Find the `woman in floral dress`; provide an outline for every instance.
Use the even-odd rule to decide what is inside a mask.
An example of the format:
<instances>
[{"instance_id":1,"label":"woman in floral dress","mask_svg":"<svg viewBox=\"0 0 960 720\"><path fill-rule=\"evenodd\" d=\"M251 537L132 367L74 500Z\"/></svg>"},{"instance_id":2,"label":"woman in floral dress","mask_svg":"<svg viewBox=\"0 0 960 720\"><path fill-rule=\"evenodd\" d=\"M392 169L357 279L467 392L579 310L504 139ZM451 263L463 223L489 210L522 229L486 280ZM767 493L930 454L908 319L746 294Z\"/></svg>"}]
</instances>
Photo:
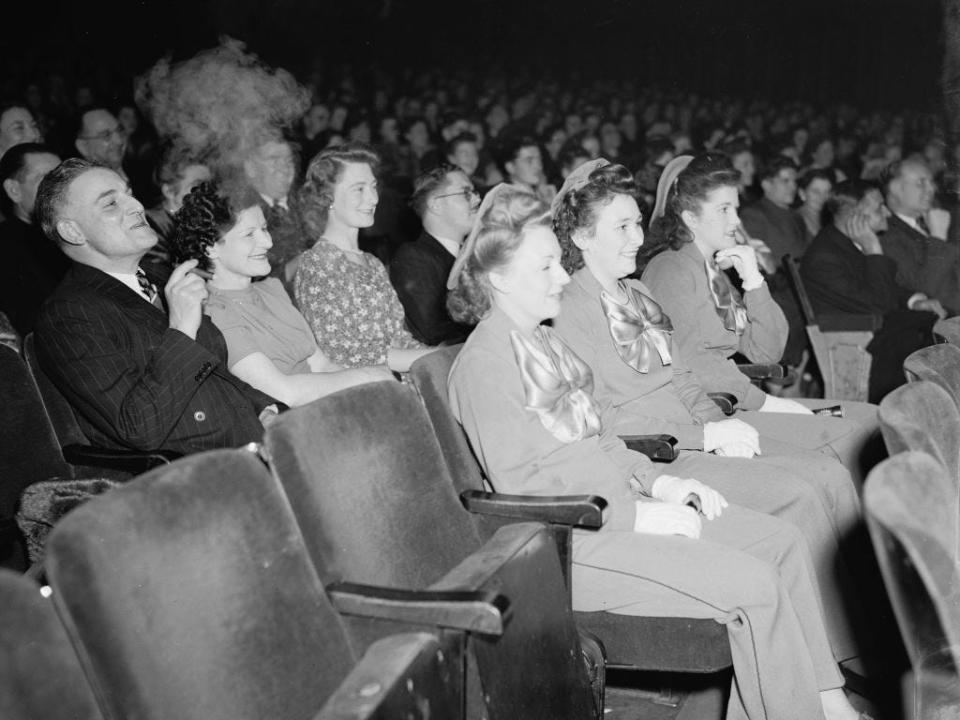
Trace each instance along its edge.
<instances>
[{"instance_id":1,"label":"woman in floral dress","mask_svg":"<svg viewBox=\"0 0 960 720\"><path fill-rule=\"evenodd\" d=\"M295 300L313 330L320 348L329 359L345 368L385 364L396 372L406 372L413 361L432 350L415 341L405 327L403 309L390 283L386 270L378 259L358 249L358 229L373 225L378 196L375 172L379 158L362 146L348 145L322 151L310 162L301 194L305 225L316 241L313 247L302 255L294 283Z\"/></svg>"}]
</instances>

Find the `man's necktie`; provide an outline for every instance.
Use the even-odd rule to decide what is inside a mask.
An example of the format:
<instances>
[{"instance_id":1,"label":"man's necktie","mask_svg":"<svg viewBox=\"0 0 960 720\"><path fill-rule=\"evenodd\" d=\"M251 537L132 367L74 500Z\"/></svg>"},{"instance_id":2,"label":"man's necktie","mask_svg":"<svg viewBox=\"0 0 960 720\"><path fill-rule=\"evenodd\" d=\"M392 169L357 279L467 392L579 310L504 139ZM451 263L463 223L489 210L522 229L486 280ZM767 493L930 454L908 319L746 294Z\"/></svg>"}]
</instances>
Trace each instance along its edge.
<instances>
[{"instance_id":1,"label":"man's necktie","mask_svg":"<svg viewBox=\"0 0 960 720\"><path fill-rule=\"evenodd\" d=\"M923 215L917 216L917 226L924 234L929 236L930 232L929 227Z\"/></svg>"},{"instance_id":2,"label":"man's necktie","mask_svg":"<svg viewBox=\"0 0 960 720\"><path fill-rule=\"evenodd\" d=\"M150 281L142 269L138 269L136 273L137 280L142 293L149 302L162 310L162 306L157 289Z\"/></svg>"}]
</instances>

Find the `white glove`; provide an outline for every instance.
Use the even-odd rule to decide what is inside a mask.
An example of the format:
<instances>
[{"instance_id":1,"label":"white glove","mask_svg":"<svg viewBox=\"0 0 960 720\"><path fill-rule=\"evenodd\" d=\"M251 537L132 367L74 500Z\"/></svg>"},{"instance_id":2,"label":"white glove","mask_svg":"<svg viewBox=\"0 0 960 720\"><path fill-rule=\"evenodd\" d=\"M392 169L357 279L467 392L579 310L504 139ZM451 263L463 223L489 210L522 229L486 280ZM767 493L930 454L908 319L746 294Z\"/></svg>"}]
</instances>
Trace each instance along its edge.
<instances>
[{"instance_id":1,"label":"white glove","mask_svg":"<svg viewBox=\"0 0 960 720\"><path fill-rule=\"evenodd\" d=\"M768 394L763 404L758 411L763 412L767 412L797 414L812 414L811 410L798 402L785 398L774 396Z\"/></svg>"},{"instance_id":2,"label":"white glove","mask_svg":"<svg viewBox=\"0 0 960 720\"><path fill-rule=\"evenodd\" d=\"M759 435L756 429L743 421L736 419L729 419L720 421L704 423L704 451L738 457L752 457L760 454ZM728 446L741 445L750 451L749 455L737 454L743 452L743 449L736 451L728 450Z\"/></svg>"},{"instance_id":3,"label":"white glove","mask_svg":"<svg viewBox=\"0 0 960 720\"><path fill-rule=\"evenodd\" d=\"M661 475L654 481L651 491L653 497L667 503L683 505L691 500L690 496L697 496L702 514L711 520L719 516L728 503L719 492L692 478L680 478L669 475Z\"/></svg>"},{"instance_id":4,"label":"white glove","mask_svg":"<svg viewBox=\"0 0 960 720\"><path fill-rule=\"evenodd\" d=\"M744 291L757 289L763 284L764 279L758 267L756 252L750 245L737 245L733 247L720 250L715 253L715 258L720 268L725 269L732 266L741 279Z\"/></svg>"},{"instance_id":5,"label":"white glove","mask_svg":"<svg viewBox=\"0 0 960 720\"><path fill-rule=\"evenodd\" d=\"M695 539L700 537L702 522L697 512L693 508L681 505L653 502L643 502L637 501L634 531L638 533L661 535L680 535Z\"/></svg>"}]
</instances>

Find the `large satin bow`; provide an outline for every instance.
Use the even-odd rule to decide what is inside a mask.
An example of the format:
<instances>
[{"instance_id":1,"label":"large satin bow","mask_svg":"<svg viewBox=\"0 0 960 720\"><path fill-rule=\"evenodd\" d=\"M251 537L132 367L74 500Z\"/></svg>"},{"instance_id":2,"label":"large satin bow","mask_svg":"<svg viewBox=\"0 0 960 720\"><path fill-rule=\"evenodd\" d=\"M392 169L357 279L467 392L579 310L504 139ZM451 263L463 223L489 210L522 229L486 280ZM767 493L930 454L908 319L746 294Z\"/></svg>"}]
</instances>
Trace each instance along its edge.
<instances>
[{"instance_id":1,"label":"large satin bow","mask_svg":"<svg viewBox=\"0 0 960 720\"><path fill-rule=\"evenodd\" d=\"M743 334L748 324L748 320L746 308L739 293L724 272L715 267L708 259L706 266L709 282L710 291L718 314L722 319L724 327L729 331L735 332L738 336Z\"/></svg>"},{"instance_id":2,"label":"large satin bow","mask_svg":"<svg viewBox=\"0 0 960 720\"><path fill-rule=\"evenodd\" d=\"M632 286L625 286L627 302L623 305L603 290L600 301L607 318L610 331L617 351L623 361L635 370L644 374L649 372L654 350L658 354L662 365L671 365L671 334L673 329L669 318L663 312L659 304Z\"/></svg>"},{"instance_id":3,"label":"large satin bow","mask_svg":"<svg viewBox=\"0 0 960 720\"><path fill-rule=\"evenodd\" d=\"M596 435L602 430L599 410L592 395L593 385L592 370L548 328L540 326L535 331L535 341L528 340L515 330L509 334L520 373L528 409L537 413L544 428L561 442L570 443Z\"/></svg>"}]
</instances>

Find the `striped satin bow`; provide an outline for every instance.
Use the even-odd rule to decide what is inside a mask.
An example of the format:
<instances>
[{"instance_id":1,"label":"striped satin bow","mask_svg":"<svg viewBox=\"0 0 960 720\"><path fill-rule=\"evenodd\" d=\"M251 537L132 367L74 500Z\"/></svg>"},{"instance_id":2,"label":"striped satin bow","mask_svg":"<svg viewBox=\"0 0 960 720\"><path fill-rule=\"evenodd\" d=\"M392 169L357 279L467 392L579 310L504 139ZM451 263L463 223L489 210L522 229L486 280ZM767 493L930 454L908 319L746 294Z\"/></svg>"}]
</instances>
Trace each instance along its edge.
<instances>
[{"instance_id":1,"label":"striped satin bow","mask_svg":"<svg viewBox=\"0 0 960 720\"><path fill-rule=\"evenodd\" d=\"M625 363L637 371L644 374L649 373L654 351L658 354L662 365L671 365L671 334L673 329L669 318L663 312L659 304L632 286L626 286L627 303L621 303L604 291L600 299L617 352Z\"/></svg>"},{"instance_id":2,"label":"striped satin bow","mask_svg":"<svg viewBox=\"0 0 960 720\"><path fill-rule=\"evenodd\" d=\"M743 334L748 324L748 320L746 308L739 293L724 272L715 267L708 259L705 263L709 281L710 290L717 313L721 317L724 326L728 331L735 332L738 336Z\"/></svg>"},{"instance_id":3,"label":"striped satin bow","mask_svg":"<svg viewBox=\"0 0 960 720\"><path fill-rule=\"evenodd\" d=\"M510 337L525 393L526 408L537 413L544 428L561 442L570 443L599 434L602 426L598 407L592 395L593 379L591 369L548 328L541 326L534 331L535 340L531 341L516 331L511 332Z\"/></svg>"}]
</instances>

